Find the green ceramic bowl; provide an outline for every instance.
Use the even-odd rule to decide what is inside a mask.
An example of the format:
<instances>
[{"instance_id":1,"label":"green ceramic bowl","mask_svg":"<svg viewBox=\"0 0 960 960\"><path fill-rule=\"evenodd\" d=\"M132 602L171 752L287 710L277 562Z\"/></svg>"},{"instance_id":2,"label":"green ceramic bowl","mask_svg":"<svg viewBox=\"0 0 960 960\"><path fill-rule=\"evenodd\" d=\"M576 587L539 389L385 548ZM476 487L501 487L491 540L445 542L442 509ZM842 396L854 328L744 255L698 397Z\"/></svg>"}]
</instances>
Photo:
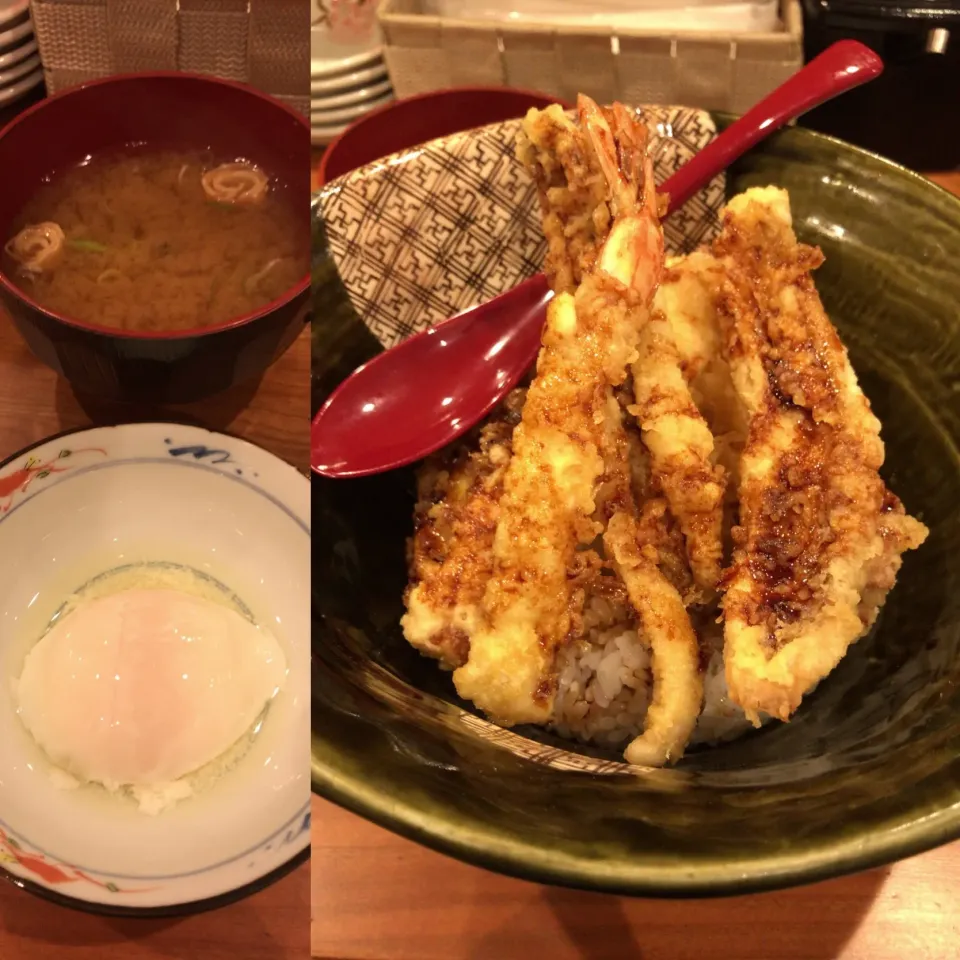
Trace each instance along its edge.
<instances>
[{"instance_id":1,"label":"green ceramic bowl","mask_svg":"<svg viewBox=\"0 0 960 960\"><path fill-rule=\"evenodd\" d=\"M583 767L534 731L520 729L499 741L455 694L448 678L405 644L398 625L405 579L404 540L410 531L414 474L409 469L362 481L314 481L313 785L317 793L401 834L464 860L533 880L620 893L665 896L730 894L795 884L879 865L960 837L960 276L960 201L906 169L832 139L796 128L779 133L746 156L727 174L727 194L770 182L790 189L798 235L822 248L828 260L816 276L825 304L848 345L864 389L885 426L888 483L932 530L928 544L909 557L876 629L858 643L787 724L776 724L722 747L688 755L678 767L638 776L623 773L614 755L582 755ZM346 290L319 247L315 316L315 403L380 345L352 308L365 303L359 286ZM351 272L337 221L327 227L339 272ZM390 190L404 190L402 175L394 173Z\"/></svg>"}]
</instances>

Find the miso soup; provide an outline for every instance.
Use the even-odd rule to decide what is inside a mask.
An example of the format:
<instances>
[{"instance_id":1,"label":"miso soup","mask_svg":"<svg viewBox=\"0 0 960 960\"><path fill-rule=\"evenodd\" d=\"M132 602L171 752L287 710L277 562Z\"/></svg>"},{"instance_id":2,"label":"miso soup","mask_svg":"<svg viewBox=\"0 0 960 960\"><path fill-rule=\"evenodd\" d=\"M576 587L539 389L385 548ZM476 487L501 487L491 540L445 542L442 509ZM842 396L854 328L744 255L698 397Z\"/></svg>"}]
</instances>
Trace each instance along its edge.
<instances>
[{"instance_id":1,"label":"miso soup","mask_svg":"<svg viewBox=\"0 0 960 960\"><path fill-rule=\"evenodd\" d=\"M217 325L259 309L294 286L309 270L310 242L308 212L292 202L283 186L272 181L268 172L241 161L223 161L202 151L136 151L97 157L52 176L27 203L14 224L4 251L4 272L32 298L51 311L86 323L133 332L169 332Z\"/></svg>"}]
</instances>

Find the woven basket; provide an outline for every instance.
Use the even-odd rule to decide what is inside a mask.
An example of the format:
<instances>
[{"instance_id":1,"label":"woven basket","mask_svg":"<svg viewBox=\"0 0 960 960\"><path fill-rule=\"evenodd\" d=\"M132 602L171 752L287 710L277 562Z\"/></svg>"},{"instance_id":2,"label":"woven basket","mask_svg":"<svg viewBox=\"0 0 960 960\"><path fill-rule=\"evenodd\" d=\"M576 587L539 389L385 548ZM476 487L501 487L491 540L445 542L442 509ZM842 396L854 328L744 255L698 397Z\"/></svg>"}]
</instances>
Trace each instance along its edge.
<instances>
[{"instance_id":1,"label":"woven basket","mask_svg":"<svg viewBox=\"0 0 960 960\"><path fill-rule=\"evenodd\" d=\"M32 0L32 12L48 93L53 93L90 80L118 73L163 70L183 70L247 83L271 95L308 116L310 109L309 73L311 0Z\"/></svg>"},{"instance_id":2,"label":"woven basket","mask_svg":"<svg viewBox=\"0 0 960 960\"><path fill-rule=\"evenodd\" d=\"M496 86L536 90L572 102L580 91L600 102L679 104L697 108L742 113L803 65L802 16L799 0L781 0L782 32L758 34L663 34L658 32L501 24L455 20L422 14L421 0L382 0L378 17L385 37L385 54L392 82L398 98L453 86Z\"/></svg>"}]
</instances>

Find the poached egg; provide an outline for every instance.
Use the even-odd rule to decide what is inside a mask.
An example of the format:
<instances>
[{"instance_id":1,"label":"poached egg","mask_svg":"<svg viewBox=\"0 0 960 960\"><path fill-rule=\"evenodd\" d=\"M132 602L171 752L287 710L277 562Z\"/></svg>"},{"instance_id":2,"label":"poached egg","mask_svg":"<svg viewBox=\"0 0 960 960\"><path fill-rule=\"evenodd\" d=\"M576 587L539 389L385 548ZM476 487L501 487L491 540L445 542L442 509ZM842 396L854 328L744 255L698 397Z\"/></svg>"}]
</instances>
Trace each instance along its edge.
<instances>
[{"instance_id":1,"label":"poached egg","mask_svg":"<svg viewBox=\"0 0 960 960\"><path fill-rule=\"evenodd\" d=\"M167 785L205 766L236 744L250 729L267 704L285 684L287 662L277 639L226 606L178 590L135 588L82 602L60 617L28 653L15 691L21 721L54 764L80 781L100 783L113 790L127 785L135 790Z\"/></svg>"}]
</instances>

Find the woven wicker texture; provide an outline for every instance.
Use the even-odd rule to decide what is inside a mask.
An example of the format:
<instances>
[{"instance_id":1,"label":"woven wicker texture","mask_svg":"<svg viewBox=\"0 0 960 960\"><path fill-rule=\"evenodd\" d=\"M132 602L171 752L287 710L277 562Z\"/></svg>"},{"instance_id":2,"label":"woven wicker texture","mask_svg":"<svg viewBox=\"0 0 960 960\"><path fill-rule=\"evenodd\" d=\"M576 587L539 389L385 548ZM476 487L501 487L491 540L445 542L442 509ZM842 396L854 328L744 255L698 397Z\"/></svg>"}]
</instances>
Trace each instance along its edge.
<instances>
[{"instance_id":1,"label":"woven wicker texture","mask_svg":"<svg viewBox=\"0 0 960 960\"><path fill-rule=\"evenodd\" d=\"M251 84L309 115L309 81L311 0L33 0L33 17L48 90L52 93L110 74L156 70L179 70L201 73Z\"/></svg>"},{"instance_id":2,"label":"woven wicker texture","mask_svg":"<svg viewBox=\"0 0 960 960\"><path fill-rule=\"evenodd\" d=\"M397 97L404 97L453 86L498 86L537 90L572 101L580 91L603 103L618 100L630 103L681 103L692 107L742 113L802 66L802 18L799 0L781 0L781 32L749 35L681 34L670 36L644 31L613 31L598 29L497 24L453 20L422 14L420 0L382 0L378 17L386 39L385 56Z\"/></svg>"}]
</instances>

